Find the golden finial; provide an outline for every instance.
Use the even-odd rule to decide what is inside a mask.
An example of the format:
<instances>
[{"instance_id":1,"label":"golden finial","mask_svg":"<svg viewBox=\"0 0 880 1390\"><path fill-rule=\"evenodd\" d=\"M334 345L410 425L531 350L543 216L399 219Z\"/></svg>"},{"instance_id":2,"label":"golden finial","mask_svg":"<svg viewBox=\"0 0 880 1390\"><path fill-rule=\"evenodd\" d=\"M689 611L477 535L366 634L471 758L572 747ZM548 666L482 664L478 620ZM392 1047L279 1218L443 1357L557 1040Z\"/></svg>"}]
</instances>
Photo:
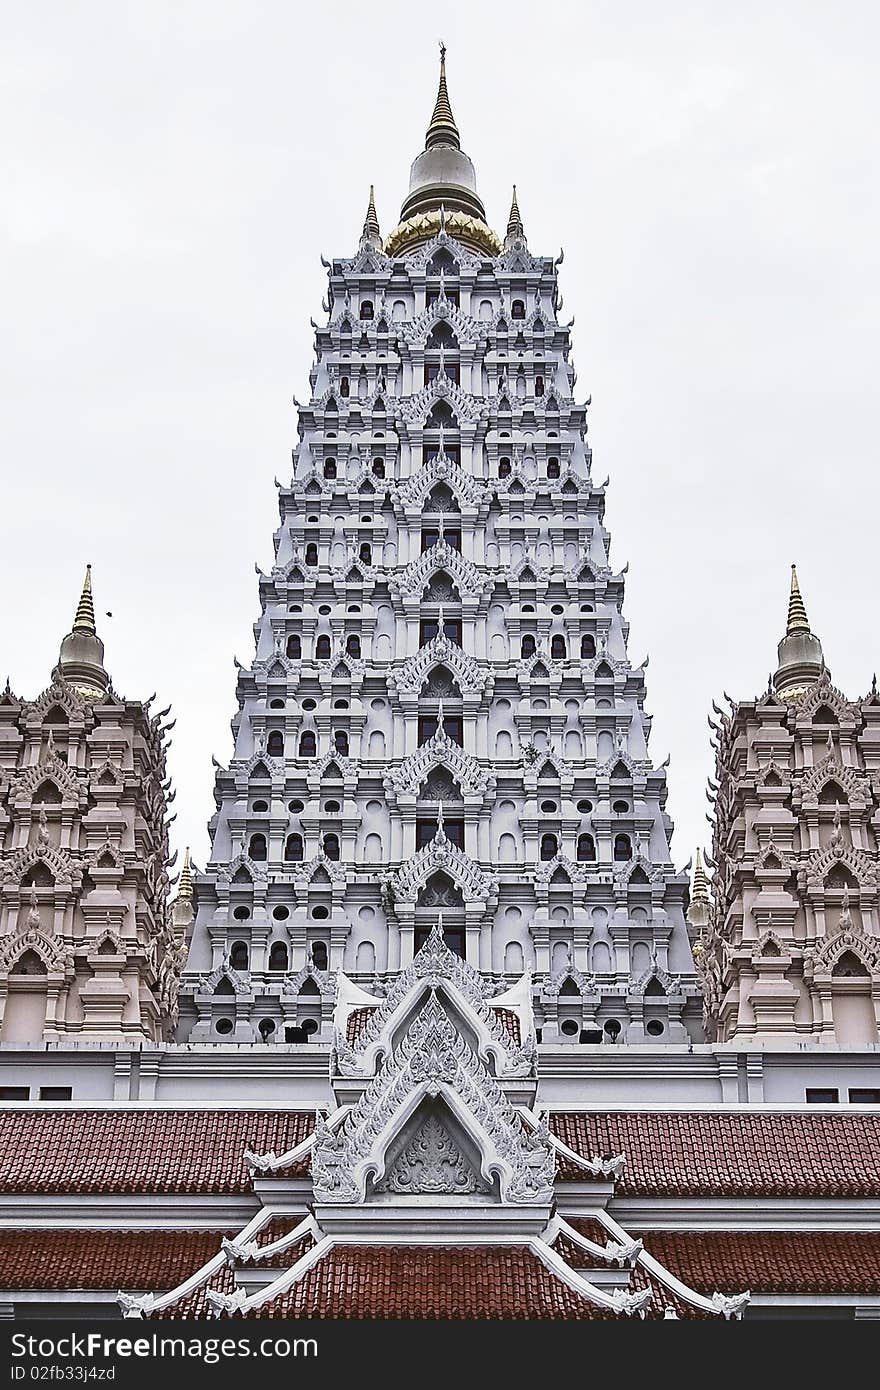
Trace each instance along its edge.
<instances>
[{"instance_id":1,"label":"golden finial","mask_svg":"<svg viewBox=\"0 0 880 1390\"><path fill-rule=\"evenodd\" d=\"M524 228L517 200L516 185L513 185L512 199L506 233L506 238L511 239L518 237L524 237Z\"/></svg>"},{"instance_id":2,"label":"golden finial","mask_svg":"<svg viewBox=\"0 0 880 1390\"><path fill-rule=\"evenodd\" d=\"M446 46L440 41L440 77L437 97L426 137L425 149L438 145L445 145L460 149L460 137L452 112L448 94L445 65Z\"/></svg>"},{"instance_id":3,"label":"golden finial","mask_svg":"<svg viewBox=\"0 0 880 1390\"><path fill-rule=\"evenodd\" d=\"M362 237L376 239L381 243L381 233L375 205L374 194L374 187L371 183L370 188L367 212L363 226Z\"/></svg>"},{"instance_id":4,"label":"golden finial","mask_svg":"<svg viewBox=\"0 0 880 1390\"><path fill-rule=\"evenodd\" d=\"M693 877L692 901L708 901L709 895L708 880L703 865L700 847L696 851L696 859Z\"/></svg>"},{"instance_id":5,"label":"golden finial","mask_svg":"<svg viewBox=\"0 0 880 1390\"><path fill-rule=\"evenodd\" d=\"M91 565L87 563L85 576L73 626L73 632L85 632L92 636L96 635L95 617L93 603L91 581Z\"/></svg>"},{"instance_id":6,"label":"golden finial","mask_svg":"<svg viewBox=\"0 0 880 1390\"><path fill-rule=\"evenodd\" d=\"M184 859L178 885L177 898L191 901L193 896L193 889L191 868L190 851L188 845L185 850Z\"/></svg>"},{"instance_id":7,"label":"golden finial","mask_svg":"<svg viewBox=\"0 0 880 1390\"><path fill-rule=\"evenodd\" d=\"M789 636L798 631L810 633L810 629L804 603L800 591L795 564L791 564L791 584L786 635Z\"/></svg>"}]
</instances>

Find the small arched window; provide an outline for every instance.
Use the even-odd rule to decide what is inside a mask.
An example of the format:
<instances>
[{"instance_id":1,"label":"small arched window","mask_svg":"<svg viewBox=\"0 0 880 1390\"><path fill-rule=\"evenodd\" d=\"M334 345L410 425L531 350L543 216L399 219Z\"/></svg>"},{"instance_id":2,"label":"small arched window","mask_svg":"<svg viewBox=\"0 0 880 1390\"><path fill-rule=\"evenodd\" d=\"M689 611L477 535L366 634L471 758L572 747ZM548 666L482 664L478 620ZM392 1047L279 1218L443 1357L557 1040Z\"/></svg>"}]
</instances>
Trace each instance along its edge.
<instances>
[{"instance_id":1,"label":"small arched window","mask_svg":"<svg viewBox=\"0 0 880 1390\"><path fill-rule=\"evenodd\" d=\"M262 862L267 860L267 845L266 838L262 833L258 833L251 836L249 844L249 857L256 862Z\"/></svg>"},{"instance_id":2,"label":"small arched window","mask_svg":"<svg viewBox=\"0 0 880 1390\"><path fill-rule=\"evenodd\" d=\"M361 655L361 641L358 634L350 634L346 640L346 651L348 655L354 658L359 659Z\"/></svg>"},{"instance_id":3,"label":"small arched window","mask_svg":"<svg viewBox=\"0 0 880 1390\"><path fill-rule=\"evenodd\" d=\"M614 840L613 857L616 862L624 862L632 858L632 848L629 835L620 833L616 835Z\"/></svg>"},{"instance_id":4,"label":"small arched window","mask_svg":"<svg viewBox=\"0 0 880 1390\"><path fill-rule=\"evenodd\" d=\"M313 567L318 565L318 548L316 543L310 543L306 546L305 557L305 564Z\"/></svg>"},{"instance_id":5,"label":"small arched window","mask_svg":"<svg viewBox=\"0 0 880 1390\"><path fill-rule=\"evenodd\" d=\"M233 944L230 953L230 966L235 970L239 971L248 969L249 963L249 956L248 947L245 942L238 941Z\"/></svg>"},{"instance_id":6,"label":"small arched window","mask_svg":"<svg viewBox=\"0 0 880 1390\"><path fill-rule=\"evenodd\" d=\"M338 729L334 731L334 746L337 752L346 757L349 752L349 736L347 731Z\"/></svg>"},{"instance_id":7,"label":"small arched window","mask_svg":"<svg viewBox=\"0 0 880 1390\"><path fill-rule=\"evenodd\" d=\"M267 752L270 757L284 757L284 737L282 731L274 730L269 735L267 745Z\"/></svg>"},{"instance_id":8,"label":"small arched window","mask_svg":"<svg viewBox=\"0 0 880 1390\"><path fill-rule=\"evenodd\" d=\"M287 836L285 846L284 857L285 861L292 862L303 862L304 852L303 839L300 833L294 832Z\"/></svg>"},{"instance_id":9,"label":"small arched window","mask_svg":"<svg viewBox=\"0 0 880 1390\"><path fill-rule=\"evenodd\" d=\"M566 647L565 638L559 634L555 634L551 640L551 658L555 660L564 660L566 657Z\"/></svg>"},{"instance_id":10,"label":"small arched window","mask_svg":"<svg viewBox=\"0 0 880 1390\"><path fill-rule=\"evenodd\" d=\"M288 968L288 949L285 943L275 941L270 948L269 967L269 971L280 972L285 972Z\"/></svg>"},{"instance_id":11,"label":"small arched window","mask_svg":"<svg viewBox=\"0 0 880 1390\"><path fill-rule=\"evenodd\" d=\"M590 634L583 634L581 638L580 653L582 659L589 659L595 657L596 653L596 646L594 637Z\"/></svg>"},{"instance_id":12,"label":"small arched window","mask_svg":"<svg viewBox=\"0 0 880 1390\"><path fill-rule=\"evenodd\" d=\"M328 954L326 942L321 941L317 941L312 944L311 952L313 964L316 970L322 971L326 971L328 966Z\"/></svg>"},{"instance_id":13,"label":"small arched window","mask_svg":"<svg viewBox=\"0 0 880 1390\"><path fill-rule=\"evenodd\" d=\"M323 634L318 636L316 643L315 654L317 660L330 660L331 652L330 636Z\"/></svg>"},{"instance_id":14,"label":"small arched window","mask_svg":"<svg viewBox=\"0 0 880 1390\"><path fill-rule=\"evenodd\" d=\"M346 398L350 396L350 385L348 376L341 377L339 393L341 397Z\"/></svg>"},{"instance_id":15,"label":"small arched window","mask_svg":"<svg viewBox=\"0 0 880 1390\"><path fill-rule=\"evenodd\" d=\"M540 847L540 860L545 861L551 860L557 855L558 845L557 837L552 834L545 834L541 836Z\"/></svg>"},{"instance_id":16,"label":"small arched window","mask_svg":"<svg viewBox=\"0 0 880 1390\"><path fill-rule=\"evenodd\" d=\"M525 305L523 300L519 299L515 299L512 304L511 311L511 317L515 320L521 320L525 318Z\"/></svg>"},{"instance_id":17,"label":"small arched window","mask_svg":"<svg viewBox=\"0 0 880 1390\"><path fill-rule=\"evenodd\" d=\"M374 316L374 310L373 301L366 299L360 303L360 320L372 320Z\"/></svg>"},{"instance_id":18,"label":"small arched window","mask_svg":"<svg viewBox=\"0 0 880 1390\"><path fill-rule=\"evenodd\" d=\"M542 376L536 376L535 381L535 397L541 397L544 395L544 380Z\"/></svg>"},{"instance_id":19,"label":"small arched window","mask_svg":"<svg viewBox=\"0 0 880 1390\"><path fill-rule=\"evenodd\" d=\"M300 659L302 652L302 644L300 634L293 634L288 637L286 647L286 654L289 659Z\"/></svg>"},{"instance_id":20,"label":"small arched window","mask_svg":"<svg viewBox=\"0 0 880 1390\"><path fill-rule=\"evenodd\" d=\"M511 463L509 457L503 457L499 460L498 473L499 478L505 478L509 476L511 471Z\"/></svg>"},{"instance_id":21,"label":"small arched window","mask_svg":"<svg viewBox=\"0 0 880 1390\"><path fill-rule=\"evenodd\" d=\"M583 832L578 838L577 845L577 858L579 862L594 862L596 858L595 844L592 835Z\"/></svg>"},{"instance_id":22,"label":"small arched window","mask_svg":"<svg viewBox=\"0 0 880 1390\"><path fill-rule=\"evenodd\" d=\"M536 651L536 644L535 637L531 634L523 634L521 642L521 659L527 659L534 655Z\"/></svg>"},{"instance_id":23,"label":"small arched window","mask_svg":"<svg viewBox=\"0 0 880 1390\"><path fill-rule=\"evenodd\" d=\"M548 459L547 465L547 475L548 479L558 479L560 476L560 466L559 461L556 457Z\"/></svg>"},{"instance_id":24,"label":"small arched window","mask_svg":"<svg viewBox=\"0 0 880 1390\"><path fill-rule=\"evenodd\" d=\"M316 737L314 732L309 730L304 730L300 736L299 749L299 756L302 758L312 758L316 756Z\"/></svg>"},{"instance_id":25,"label":"small arched window","mask_svg":"<svg viewBox=\"0 0 880 1390\"><path fill-rule=\"evenodd\" d=\"M323 470L323 474L326 479L337 479L337 464L335 458L329 458L324 461Z\"/></svg>"},{"instance_id":26,"label":"small arched window","mask_svg":"<svg viewBox=\"0 0 880 1390\"><path fill-rule=\"evenodd\" d=\"M386 475L385 464L382 459L377 458L372 461L372 471L375 477L380 478L384 478Z\"/></svg>"},{"instance_id":27,"label":"small arched window","mask_svg":"<svg viewBox=\"0 0 880 1390\"><path fill-rule=\"evenodd\" d=\"M359 557L362 562L369 565L372 564L372 545L368 542L361 542L359 549Z\"/></svg>"},{"instance_id":28,"label":"small arched window","mask_svg":"<svg viewBox=\"0 0 880 1390\"><path fill-rule=\"evenodd\" d=\"M338 861L340 857L340 844L338 835L335 833L329 833L324 835L323 844L324 854L329 859L333 861Z\"/></svg>"}]
</instances>

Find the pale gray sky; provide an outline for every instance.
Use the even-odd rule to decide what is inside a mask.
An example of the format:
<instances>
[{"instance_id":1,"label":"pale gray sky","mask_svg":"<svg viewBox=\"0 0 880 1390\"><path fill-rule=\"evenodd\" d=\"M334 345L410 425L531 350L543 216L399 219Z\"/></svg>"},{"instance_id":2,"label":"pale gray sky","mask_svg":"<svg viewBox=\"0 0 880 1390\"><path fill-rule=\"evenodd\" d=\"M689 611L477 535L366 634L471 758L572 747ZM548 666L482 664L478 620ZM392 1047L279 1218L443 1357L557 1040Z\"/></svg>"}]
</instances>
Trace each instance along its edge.
<instances>
[{"instance_id":1,"label":"pale gray sky","mask_svg":"<svg viewBox=\"0 0 880 1390\"><path fill-rule=\"evenodd\" d=\"M205 861L215 755L229 759L235 655L249 661L258 600L254 562L271 567L277 477L287 480L296 426L291 394L306 398L312 335L325 285L319 256L354 252L372 180L384 231L394 225L434 98L438 37L447 43L452 104L493 225L503 228L514 180L533 252L564 255L564 318L573 313L577 392L591 395L595 479L611 475L607 511L614 567L630 562L626 604L634 663L649 651L648 691L656 762L668 753L676 863L707 839L705 779L711 768L706 717L713 696L751 697L764 687L785 617L789 562L796 558L809 614L835 678L851 696L866 690L880 655L875 625L878 494L875 414L880 233L876 152L880 97L876 74L880 12L874 3L636 0L543 7L520 0L477 4L446 0L440 13L409 3L319 5L250 0L44 0L28 5L5 2L0 60L0 299L3 321L0 403L0 658L17 692L33 698L45 685L73 612L85 561L91 560L108 666L121 693L172 703L177 719L170 765L177 791L175 841Z\"/></svg>"}]
</instances>

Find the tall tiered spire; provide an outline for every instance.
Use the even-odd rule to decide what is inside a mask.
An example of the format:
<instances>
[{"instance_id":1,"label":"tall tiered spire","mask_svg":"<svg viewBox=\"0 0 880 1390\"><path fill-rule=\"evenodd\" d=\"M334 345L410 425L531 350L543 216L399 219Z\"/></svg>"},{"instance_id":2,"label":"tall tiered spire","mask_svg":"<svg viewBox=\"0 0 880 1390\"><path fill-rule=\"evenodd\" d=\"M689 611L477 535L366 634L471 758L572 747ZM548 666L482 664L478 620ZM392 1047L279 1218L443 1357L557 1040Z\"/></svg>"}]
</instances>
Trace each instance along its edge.
<instances>
[{"instance_id":1,"label":"tall tiered spire","mask_svg":"<svg viewBox=\"0 0 880 1390\"><path fill-rule=\"evenodd\" d=\"M75 616L73 627L73 632L83 632L96 636L96 629L91 580L91 565L87 564L83 585Z\"/></svg>"},{"instance_id":2,"label":"tall tiered spire","mask_svg":"<svg viewBox=\"0 0 880 1390\"><path fill-rule=\"evenodd\" d=\"M423 149L412 163L408 196L402 205L400 225L388 236L385 246L386 254L395 255L402 250L428 240L442 230L454 236L472 249L495 256L502 250L501 241L486 223L485 208L477 192L474 165L461 147L459 132L449 102L446 73L446 49L441 43L440 79L436 98Z\"/></svg>"},{"instance_id":3,"label":"tall tiered spire","mask_svg":"<svg viewBox=\"0 0 880 1390\"><path fill-rule=\"evenodd\" d=\"M696 852L692 891L692 901L708 901L709 896L708 881L704 868L700 848L698 847Z\"/></svg>"},{"instance_id":4,"label":"tall tiered spire","mask_svg":"<svg viewBox=\"0 0 880 1390\"><path fill-rule=\"evenodd\" d=\"M368 205L362 231L361 244L369 246L380 251L382 244L381 232L376 209L374 195L374 187L371 183L369 194Z\"/></svg>"},{"instance_id":5,"label":"tall tiered spire","mask_svg":"<svg viewBox=\"0 0 880 1390\"><path fill-rule=\"evenodd\" d=\"M91 582L91 565L87 565L85 575L72 629L64 639L61 645L58 664L53 671L53 679L60 679L72 685L83 695L93 699L104 694L109 687L110 678L104 666L104 643L97 637Z\"/></svg>"},{"instance_id":6,"label":"tall tiered spire","mask_svg":"<svg viewBox=\"0 0 880 1390\"><path fill-rule=\"evenodd\" d=\"M452 111L448 94L445 63L446 47L440 43L440 74L437 96L425 140L425 148L429 149L437 145L450 146L460 150L460 135Z\"/></svg>"},{"instance_id":7,"label":"tall tiered spire","mask_svg":"<svg viewBox=\"0 0 880 1390\"><path fill-rule=\"evenodd\" d=\"M791 635L795 632L800 631L809 632L810 630L805 607L800 590L795 564L791 564L791 582L786 635Z\"/></svg>"},{"instance_id":8,"label":"tall tiered spire","mask_svg":"<svg viewBox=\"0 0 880 1390\"><path fill-rule=\"evenodd\" d=\"M786 698L793 698L818 679L824 668L824 659L820 641L811 631L799 585L796 566L792 564L786 632L778 646L779 666L773 678L773 684L776 694Z\"/></svg>"},{"instance_id":9,"label":"tall tiered spire","mask_svg":"<svg viewBox=\"0 0 880 1390\"><path fill-rule=\"evenodd\" d=\"M525 231L517 199L516 185L513 184L512 197L505 239L505 246L508 247L517 239L525 240Z\"/></svg>"},{"instance_id":10,"label":"tall tiered spire","mask_svg":"<svg viewBox=\"0 0 880 1390\"><path fill-rule=\"evenodd\" d=\"M193 889L191 865L190 850L188 845L185 849L183 864L179 880L177 898L191 900L193 895Z\"/></svg>"}]
</instances>

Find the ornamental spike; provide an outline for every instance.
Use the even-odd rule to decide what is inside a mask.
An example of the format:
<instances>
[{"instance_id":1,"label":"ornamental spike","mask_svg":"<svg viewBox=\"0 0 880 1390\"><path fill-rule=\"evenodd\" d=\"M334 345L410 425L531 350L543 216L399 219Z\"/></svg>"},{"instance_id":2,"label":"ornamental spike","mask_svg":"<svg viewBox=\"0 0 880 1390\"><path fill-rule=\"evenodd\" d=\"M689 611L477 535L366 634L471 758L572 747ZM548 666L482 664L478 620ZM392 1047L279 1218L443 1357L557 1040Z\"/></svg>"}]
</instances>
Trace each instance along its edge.
<instances>
[{"instance_id":1,"label":"ornamental spike","mask_svg":"<svg viewBox=\"0 0 880 1390\"><path fill-rule=\"evenodd\" d=\"M440 75L437 96L426 136L425 149L440 145L450 146L460 149L460 135L451 108L448 94L445 63L446 46L440 41Z\"/></svg>"}]
</instances>

